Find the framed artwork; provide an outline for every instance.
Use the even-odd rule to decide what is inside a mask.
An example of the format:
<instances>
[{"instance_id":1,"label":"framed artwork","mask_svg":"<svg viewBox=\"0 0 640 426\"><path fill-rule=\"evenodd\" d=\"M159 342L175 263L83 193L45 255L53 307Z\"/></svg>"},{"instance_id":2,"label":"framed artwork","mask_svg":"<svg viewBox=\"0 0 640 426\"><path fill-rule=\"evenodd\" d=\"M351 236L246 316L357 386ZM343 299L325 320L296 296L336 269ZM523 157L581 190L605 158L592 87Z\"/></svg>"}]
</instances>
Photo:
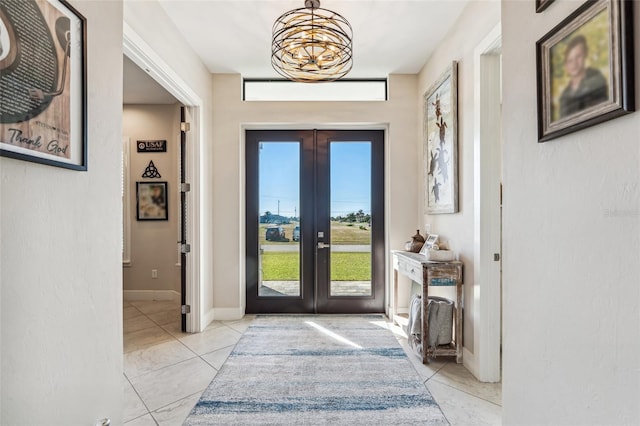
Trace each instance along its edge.
<instances>
[{"instance_id":1,"label":"framed artwork","mask_svg":"<svg viewBox=\"0 0 640 426\"><path fill-rule=\"evenodd\" d=\"M426 240L425 241L425 245L432 246L437 243L438 238L439 236L435 234L429 234Z\"/></svg>"},{"instance_id":2,"label":"framed artwork","mask_svg":"<svg viewBox=\"0 0 640 426\"><path fill-rule=\"evenodd\" d=\"M457 130L457 64L455 60L424 95L424 133L425 191L424 197L426 214L454 213L458 211Z\"/></svg>"},{"instance_id":3,"label":"framed artwork","mask_svg":"<svg viewBox=\"0 0 640 426\"><path fill-rule=\"evenodd\" d=\"M137 182L136 194L137 204L137 220L141 221L152 220L168 220L168 205L167 182Z\"/></svg>"},{"instance_id":4,"label":"framed artwork","mask_svg":"<svg viewBox=\"0 0 640 426\"><path fill-rule=\"evenodd\" d=\"M537 13L539 13L545 10L554 0L535 0L536 12Z\"/></svg>"},{"instance_id":5,"label":"framed artwork","mask_svg":"<svg viewBox=\"0 0 640 426\"><path fill-rule=\"evenodd\" d=\"M434 247L438 240L438 235L434 234L429 234L426 239L419 253L425 255L428 251Z\"/></svg>"},{"instance_id":6,"label":"framed artwork","mask_svg":"<svg viewBox=\"0 0 640 426\"><path fill-rule=\"evenodd\" d=\"M632 14L631 9L633 2L624 0L588 0L536 43L538 104L538 141L543 142L573 132L634 111L634 74Z\"/></svg>"},{"instance_id":7,"label":"framed artwork","mask_svg":"<svg viewBox=\"0 0 640 426\"><path fill-rule=\"evenodd\" d=\"M86 105L86 19L64 0L30 0L12 1L0 0L0 155L12 158L76 170L87 170Z\"/></svg>"}]
</instances>

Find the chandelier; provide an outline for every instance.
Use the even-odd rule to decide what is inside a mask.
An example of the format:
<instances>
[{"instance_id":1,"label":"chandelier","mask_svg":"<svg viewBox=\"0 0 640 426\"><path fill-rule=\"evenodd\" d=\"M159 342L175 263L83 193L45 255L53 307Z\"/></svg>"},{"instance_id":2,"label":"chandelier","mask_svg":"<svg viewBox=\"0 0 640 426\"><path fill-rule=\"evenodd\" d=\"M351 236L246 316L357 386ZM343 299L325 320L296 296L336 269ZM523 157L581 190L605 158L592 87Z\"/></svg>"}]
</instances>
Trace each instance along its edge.
<instances>
[{"instance_id":1,"label":"chandelier","mask_svg":"<svg viewBox=\"0 0 640 426\"><path fill-rule=\"evenodd\" d=\"M348 21L339 14L329 10L320 8L320 0L306 0L304 8L295 9L285 13L277 18L273 26L272 51L271 61L274 68L279 74L292 81L309 83L314 82L335 81L346 75L352 69L352 29Z\"/></svg>"}]
</instances>

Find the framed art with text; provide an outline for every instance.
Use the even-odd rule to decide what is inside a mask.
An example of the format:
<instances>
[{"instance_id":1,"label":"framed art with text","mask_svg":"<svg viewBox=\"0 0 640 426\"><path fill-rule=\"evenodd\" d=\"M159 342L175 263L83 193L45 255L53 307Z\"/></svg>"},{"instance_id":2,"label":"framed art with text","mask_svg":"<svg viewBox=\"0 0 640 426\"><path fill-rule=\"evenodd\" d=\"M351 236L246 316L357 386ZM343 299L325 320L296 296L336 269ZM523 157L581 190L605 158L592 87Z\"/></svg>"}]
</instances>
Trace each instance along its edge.
<instances>
[{"instance_id":1,"label":"framed art with text","mask_svg":"<svg viewBox=\"0 0 640 426\"><path fill-rule=\"evenodd\" d=\"M589 0L581 6L537 42L538 140L542 142L573 132L634 111L634 64L633 53L632 0Z\"/></svg>"},{"instance_id":2,"label":"framed art with text","mask_svg":"<svg viewBox=\"0 0 640 426\"><path fill-rule=\"evenodd\" d=\"M0 155L12 158L76 170L87 170L86 105L86 19L64 0L0 0Z\"/></svg>"},{"instance_id":3,"label":"framed art with text","mask_svg":"<svg viewBox=\"0 0 640 426\"><path fill-rule=\"evenodd\" d=\"M458 211L457 152L457 64L455 60L424 95L424 147L423 154L425 158L424 199L426 214L454 213Z\"/></svg>"}]
</instances>

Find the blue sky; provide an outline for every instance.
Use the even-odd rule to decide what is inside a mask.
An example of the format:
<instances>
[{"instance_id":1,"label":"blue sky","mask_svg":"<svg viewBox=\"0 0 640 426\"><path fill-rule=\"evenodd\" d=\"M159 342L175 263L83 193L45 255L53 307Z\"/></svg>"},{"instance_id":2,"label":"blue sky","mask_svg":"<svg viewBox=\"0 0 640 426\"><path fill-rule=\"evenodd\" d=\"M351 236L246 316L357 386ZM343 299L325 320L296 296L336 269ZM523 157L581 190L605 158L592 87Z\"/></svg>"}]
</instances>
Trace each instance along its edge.
<instances>
[{"instance_id":1,"label":"blue sky","mask_svg":"<svg viewBox=\"0 0 640 426\"><path fill-rule=\"evenodd\" d=\"M260 157L260 171L259 175L260 185L260 215L268 211L274 214L278 214L278 200L280 215L285 216L300 216L299 205L300 147L298 143L288 142L268 142L261 144ZM345 215L351 212L356 212L361 209L366 213L370 213L371 193L370 187L371 149L369 142L332 142L331 149L331 216Z\"/></svg>"}]
</instances>

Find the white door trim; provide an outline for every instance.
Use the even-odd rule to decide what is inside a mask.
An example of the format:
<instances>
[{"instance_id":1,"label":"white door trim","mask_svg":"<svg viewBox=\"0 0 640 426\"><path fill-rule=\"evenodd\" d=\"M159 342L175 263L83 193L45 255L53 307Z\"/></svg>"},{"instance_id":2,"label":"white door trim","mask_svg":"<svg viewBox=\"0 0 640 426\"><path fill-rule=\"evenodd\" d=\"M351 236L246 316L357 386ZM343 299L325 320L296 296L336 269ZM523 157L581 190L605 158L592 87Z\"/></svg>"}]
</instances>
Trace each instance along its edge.
<instances>
[{"instance_id":1,"label":"white door trim","mask_svg":"<svg viewBox=\"0 0 640 426\"><path fill-rule=\"evenodd\" d=\"M465 353L465 364L481 382L499 382L501 377L501 261L494 260L494 254L501 256L500 186L502 177L501 84L501 26L499 23L478 45L474 51L474 260L474 337L473 352L470 359L466 358L469 354Z\"/></svg>"},{"instance_id":2,"label":"white door trim","mask_svg":"<svg viewBox=\"0 0 640 426\"><path fill-rule=\"evenodd\" d=\"M187 332L200 332L206 325L201 311L202 289L200 281L202 274L201 268L204 264L201 259L201 210L201 174L203 169L201 165L201 151L203 112L203 101L174 70L127 24L123 22L123 53L145 71L180 102L186 107L188 115L192 118L191 131L187 133L187 143L188 147L186 159L187 164L186 177L191 186L191 190L187 195L188 206L187 233L190 239L191 251L187 258L187 264L186 303L191 306L191 313L187 315Z\"/></svg>"}]
</instances>

